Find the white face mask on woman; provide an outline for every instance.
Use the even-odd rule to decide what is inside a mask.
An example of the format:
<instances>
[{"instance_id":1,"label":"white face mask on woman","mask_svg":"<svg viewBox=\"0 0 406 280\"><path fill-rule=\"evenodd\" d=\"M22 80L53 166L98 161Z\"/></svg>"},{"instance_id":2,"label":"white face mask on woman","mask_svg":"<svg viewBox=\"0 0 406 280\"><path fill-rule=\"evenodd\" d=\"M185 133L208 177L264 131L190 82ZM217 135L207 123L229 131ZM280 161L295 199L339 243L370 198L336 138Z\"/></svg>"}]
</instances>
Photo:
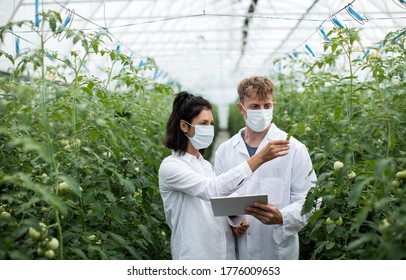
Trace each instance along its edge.
<instances>
[{"instance_id":1,"label":"white face mask on woman","mask_svg":"<svg viewBox=\"0 0 406 280\"><path fill-rule=\"evenodd\" d=\"M247 118L245 119L246 123L253 131L257 132L261 132L263 131L271 124L273 116L273 108L269 109L253 110L246 110L242 104L241 105L247 113Z\"/></svg>"},{"instance_id":2,"label":"white face mask on woman","mask_svg":"<svg viewBox=\"0 0 406 280\"><path fill-rule=\"evenodd\" d=\"M208 147L212 144L214 136L214 126L212 125L197 125L195 126L185 121L188 124L194 127L195 129L195 133L193 137L189 137L185 132L185 134L189 139L194 148L198 150L207 148Z\"/></svg>"}]
</instances>

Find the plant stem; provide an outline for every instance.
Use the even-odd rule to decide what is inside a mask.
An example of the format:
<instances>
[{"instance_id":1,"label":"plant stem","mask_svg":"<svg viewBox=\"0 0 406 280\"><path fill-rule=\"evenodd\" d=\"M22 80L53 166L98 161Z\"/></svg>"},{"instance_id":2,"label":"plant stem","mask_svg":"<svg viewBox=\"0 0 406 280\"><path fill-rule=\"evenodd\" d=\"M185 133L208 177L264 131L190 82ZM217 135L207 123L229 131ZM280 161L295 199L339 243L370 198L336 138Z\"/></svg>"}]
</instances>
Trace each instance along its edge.
<instances>
[{"instance_id":1,"label":"plant stem","mask_svg":"<svg viewBox=\"0 0 406 280\"><path fill-rule=\"evenodd\" d=\"M353 86L353 74L351 55L352 46L350 41L350 37L348 36L347 50L346 46L342 46L343 50L346 55L349 64L350 80L350 88L348 96L346 93L347 116L349 129L350 129L349 138L349 142L351 147L352 147L353 143L352 138L352 122L351 124L352 118L352 106ZM355 158L353 150L351 149L351 158L354 165L355 165Z\"/></svg>"},{"instance_id":2,"label":"plant stem","mask_svg":"<svg viewBox=\"0 0 406 280\"><path fill-rule=\"evenodd\" d=\"M58 180L57 180L59 172L58 170L58 166L55 160L53 148L52 141L50 134L50 127L49 122L46 105L45 79L45 51L44 28L44 23L42 23L41 31L40 35L41 41L41 88L42 112L42 116L44 123L44 128L46 140L48 148L48 152L50 157L51 165L54 170L54 188L56 195L58 192ZM63 259L63 240L62 229L59 216L59 211L53 205L55 219L56 221L58 231L60 248L59 249L60 255L60 259Z\"/></svg>"}]
</instances>

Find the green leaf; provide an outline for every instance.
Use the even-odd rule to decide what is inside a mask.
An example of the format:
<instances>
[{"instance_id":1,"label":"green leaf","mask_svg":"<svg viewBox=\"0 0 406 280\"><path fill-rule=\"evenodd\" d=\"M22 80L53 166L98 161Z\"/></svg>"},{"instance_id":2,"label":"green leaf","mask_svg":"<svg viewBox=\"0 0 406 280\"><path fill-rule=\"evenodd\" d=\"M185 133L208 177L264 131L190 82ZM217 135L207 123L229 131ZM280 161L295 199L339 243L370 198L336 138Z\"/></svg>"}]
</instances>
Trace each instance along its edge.
<instances>
[{"instance_id":1,"label":"green leaf","mask_svg":"<svg viewBox=\"0 0 406 280\"><path fill-rule=\"evenodd\" d=\"M315 223L324 212L324 210L323 209L319 209L315 211L314 211L312 215L310 216L309 221L311 224Z\"/></svg>"},{"instance_id":2,"label":"green leaf","mask_svg":"<svg viewBox=\"0 0 406 280\"><path fill-rule=\"evenodd\" d=\"M49 24L52 31L53 32L55 32L56 28L56 19L53 17L52 16L49 20Z\"/></svg>"},{"instance_id":3,"label":"green leaf","mask_svg":"<svg viewBox=\"0 0 406 280\"><path fill-rule=\"evenodd\" d=\"M334 43L332 44L331 45L332 53L334 53L338 46L338 44Z\"/></svg>"},{"instance_id":4,"label":"green leaf","mask_svg":"<svg viewBox=\"0 0 406 280\"><path fill-rule=\"evenodd\" d=\"M105 190L106 191L101 191L100 193L104 194L109 202L114 202L112 203L116 202L116 199L113 193L109 191Z\"/></svg>"},{"instance_id":5,"label":"green leaf","mask_svg":"<svg viewBox=\"0 0 406 280\"><path fill-rule=\"evenodd\" d=\"M97 55L99 46L98 42L93 42L91 45L95 53L96 53Z\"/></svg>"},{"instance_id":6,"label":"green leaf","mask_svg":"<svg viewBox=\"0 0 406 280\"><path fill-rule=\"evenodd\" d=\"M139 229L142 235L149 243L153 243L151 234L148 230L148 228L144 225L138 225L138 229Z\"/></svg>"},{"instance_id":7,"label":"green leaf","mask_svg":"<svg viewBox=\"0 0 406 280\"><path fill-rule=\"evenodd\" d=\"M331 225L326 225L327 232L330 234L333 232L336 227L336 225L334 224L329 224Z\"/></svg>"},{"instance_id":8,"label":"green leaf","mask_svg":"<svg viewBox=\"0 0 406 280\"><path fill-rule=\"evenodd\" d=\"M36 183L31 180L30 175L20 172L17 173L3 176L0 182L8 183L25 188L39 194L41 198L54 207L64 215L68 214L67 213L67 208L65 203L57 196L49 192L48 188L40 184Z\"/></svg>"},{"instance_id":9,"label":"green leaf","mask_svg":"<svg viewBox=\"0 0 406 280\"><path fill-rule=\"evenodd\" d=\"M335 245L335 243L330 241L327 241L326 245L325 246L326 249L328 250L332 249Z\"/></svg>"},{"instance_id":10,"label":"green leaf","mask_svg":"<svg viewBox=\"0 0 406 280\"><path fill-rule=\"evenodd\" d=\"M94 206L96 217L97 215L98 220L103 220L105 216L105 214L106 206L100 201L96 201Z\"/></svg>"},{"instance_id":11,"label":"green leaf","mask_svg":"<svg viewBox=\"0 0 406 280\"><path fill-rule=\"evenodd\" d=\"M113 62L115 60L116 56L115 52L113 51L111 52L110 52L109 56L110 54L110 58Z\"/></svg>"},{"instance_id":12,"label":"green leaf","mask_svg":"<svg viewBox=\"0 0 406 280\"><path fill-rule=\"evenodd\" d=\"M342 117L343 107L341 106L336 106L333 113L334 117L334 119L336 122L340 121Z\"/></svg>"},{"instance_id":13,"label":"green leaf","mask_svg":"<svg viewBox=\"0 0 406 280\"><path fill-rule=\"evenodd\" d=\"M49 163L51 162L51 159L48 153L48 151L44 144L41 143L33 140L33 139L26 137L23 137L19 138L14 138L10 143L10 144L15 145L22 145L23 149L28 152L32 152L33 151L37 153L44 160Z\"/></svg>"},{"instance_id":14,"label":"green leaf","mask_svg":"<svg viewBox=\"0 0 406 280\"><path fill-rule=\"evenodd\" d=\"M315 195L313 190L309 191L306 197L305 202L302 209L302 214L304 214L309 213L313 208Z\"/></svg>"},{"instance_id":15,"label":"green leaf","mask_svg":"<svg viewBox=\"0 0 406 280\"><path fill-rule=\"evenodd\" d=\"M349 193L348 202L348 206L350 207L354 207L356 204L358 200L361 195L363 188L372 181L372 178L369 178L359 181L352 186L351 187Z\"/></svg>"},{"instance_id":16,"label":"green leaf","mask_svg":"<svg viewBox=\"0 0 406 280\"><path fill-rule=\"evenodd\" d=\"M347 247L347 251L350 251L355 249L363 245L368 242L375 242L377 238L376 234L370 233L364 233L357 239L349 243Z\"/></svg>"}]
</instances>

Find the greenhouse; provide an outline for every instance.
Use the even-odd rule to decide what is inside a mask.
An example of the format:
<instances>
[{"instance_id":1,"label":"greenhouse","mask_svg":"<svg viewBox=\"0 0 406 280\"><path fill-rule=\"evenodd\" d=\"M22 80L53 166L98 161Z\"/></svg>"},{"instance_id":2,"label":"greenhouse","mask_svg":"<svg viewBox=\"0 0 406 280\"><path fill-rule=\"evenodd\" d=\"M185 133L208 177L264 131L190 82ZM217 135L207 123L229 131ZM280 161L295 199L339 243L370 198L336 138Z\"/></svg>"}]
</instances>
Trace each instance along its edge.
<instances>
[{"instance_id":1,"label":"greenhouse","mask_svg":"<svg viewBox=\"0 0 406 280\"><path fill-rule=\"evenodd\" d=\"M219 173L218 162L225 145L246 129L259 135L249 124L249 107L247 111L237 89L242 80L251 77L265 77L274 84L273 116L270 128L276 126L288 136L281 139L307 148L310 166L305 175L314 179L303 197L295 204L305 223L294 232L298 237L298 256L286 258L305 260L406 260L406 1L400 0L323 0L288 1L256 0L173 0L7 0L0 3L0 260L170 260L180 258L172 246L186 246L187 241L178 239L170 219L176 208L167 209L161 174L164 159L173 156L166 136L171 118L175 112L174 101L184 91L211 103L210 114L214 128L213 144L198 149L188 134L193 125L180 121L178 127L186 136L185 145L201 152L213 174L212 181L225 178L228 170ZM277 210L284 221L263 220L249 213L250 225L245 233L254 239L258 221L275 231L272 236L290 220L291 203ZM195 203L211 205L206 193L229 195L219 190L199 190L196 195L181 181L182 198L191 197ZM252 168L252 160L260 151L248 155L251 147L245 141L250 177L241 177L232 190L264 171L258 166ZM180 215L209 215L198 208L182 209L184 201L179 200ZM238 226L230 225L225 231L238 244ZM288 200L295 200L297 186L292 180ZM259 252L246 258L253 259L271 259L270 255ZM258 183L269 179L286 184L286 178L260 178ZM292 166L302 166L302 157L293 159ZM226 217L211 216L206 219L226 221ZM185 255L192 259L205 259L204 255ZM280 205L268 194L269 205ZM232 259L243 259L241 248ZM224 151L224 161L235 157ZM276 159L285 150L279 150L269 163ZM170 171L166 176L171 180L175 177ZM274 237L277 245L285 241ZM219 255L213 259L226 259L225 255ZM279 170L291 166L275 166Z\"/></svg>"}]
</instances>

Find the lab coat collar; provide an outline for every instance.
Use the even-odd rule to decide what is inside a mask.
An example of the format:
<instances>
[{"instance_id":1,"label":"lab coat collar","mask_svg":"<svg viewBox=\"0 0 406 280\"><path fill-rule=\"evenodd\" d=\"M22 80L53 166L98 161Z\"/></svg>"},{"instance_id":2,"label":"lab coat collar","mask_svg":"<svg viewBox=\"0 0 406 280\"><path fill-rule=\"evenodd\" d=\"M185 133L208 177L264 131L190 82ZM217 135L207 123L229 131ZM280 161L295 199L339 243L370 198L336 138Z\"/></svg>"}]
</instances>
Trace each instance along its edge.
<instances>
[{"instance_id":1,"label":"lab coat collar","mask_svg":"<svg viewBox=\"0 0 406 280\"><path fill-rule=\"evenodd\" d=\"M185 154L181 155L180 153L173 150L172 151L172 155L173 155L180 158L185 161L188 162L190 162L195 159L196 160L202 160L203 158L203 157L199 152L199 155L197 159L194 155L193 155L189 153L186 152Z\"/></svg>"},{"instance_id":2,"label":"lab coat collar","mask_svg":"<svg viewBox=\"0 0 406 280\"><path fill-rule=\"evenodd\" d=\"M280 139L281 131L273 122L270 128L264 138L271 140ZM243 131L247 128L243 127L245 128L241 128L235 137L232 138L232 146L234 147L240 143L241 142L245 143L241 135L242 131Z\"/></svg>"}]
</instances>

